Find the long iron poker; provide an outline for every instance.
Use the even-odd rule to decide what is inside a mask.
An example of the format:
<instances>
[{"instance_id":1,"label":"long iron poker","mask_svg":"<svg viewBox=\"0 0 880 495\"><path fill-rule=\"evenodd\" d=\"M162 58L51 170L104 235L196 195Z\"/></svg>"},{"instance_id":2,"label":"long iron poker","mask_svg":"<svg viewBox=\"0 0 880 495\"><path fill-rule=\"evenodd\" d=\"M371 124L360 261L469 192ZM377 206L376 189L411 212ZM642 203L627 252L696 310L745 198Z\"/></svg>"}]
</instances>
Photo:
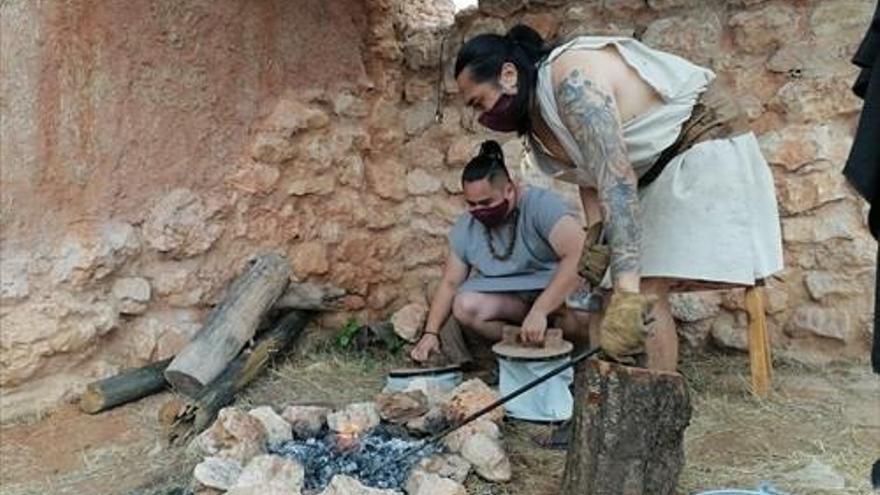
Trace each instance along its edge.
<instances>
[{"instance_id":1,"label":"long iron poker","mask_svg":"<svg viewBox=\"0 0 880 495\"><path fill-rule=\"evenodd\" d=\"M454 431L470 423L542 383L556 375L594 355L600 351L599 346L580 353L567 362L562 364L513 391L490 404L466 417L457 423L446 428L426 439L420 441L414 448L404 452L389 462L395 464L419 452L428 446L434 444Z\"/></svg>"}]
</instances>

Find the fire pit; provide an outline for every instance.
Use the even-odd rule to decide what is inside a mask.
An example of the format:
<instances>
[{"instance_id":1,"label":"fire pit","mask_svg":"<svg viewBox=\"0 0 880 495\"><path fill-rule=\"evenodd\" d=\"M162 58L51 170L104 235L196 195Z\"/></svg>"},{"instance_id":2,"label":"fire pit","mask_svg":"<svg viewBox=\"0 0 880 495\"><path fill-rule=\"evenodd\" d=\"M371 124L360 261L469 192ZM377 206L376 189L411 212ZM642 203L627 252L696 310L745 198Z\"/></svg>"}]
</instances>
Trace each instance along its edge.
<instances>
[{"instance_id":1,"label":"fire pit","mask_svg":"<svg viewBox=\"0 0 880 495\"><path fill-rule=\"evenodd\" d=\"M495 401L498 395L480 380L469 380L446 394L433 396L420 389L381 393L374 402L355 403L336 409L311 405L290 405L279 414L269 405L246 411L233 407L221 410L215 423L198 437L198 444L207 456L194 470L194 494L226 492L230 494L277 493L311 495L408 495L463 495L467 493L463 484L471 471L489 481L507 481L511 475L510 463L502 445L499 425L504 411L499 409L453 432L434 445L419 440Z\"/></svg>"},{"instance_id":2,"label":"fire pit","mask_svg":"<svg viewBox=\"0 0 880 495\"><path fill-rule=\"evenodd\" d=\"M320 437L289 441L269 448L270 453L299 461L304 469L304 490L319 491L328 485L334 476L341 474L347 475L359 480L364 485L375 488L388 489L398 489L403 486L412 468L423 458L441 452L438 446L427 446L415 454L396 462L391 462L407 452L415 449L420 445L417 440L396 436L385 425L380 425L371 431L360 437L353 434L342 433L338 434L329 433Z\"/></svg>"}]
</instances>

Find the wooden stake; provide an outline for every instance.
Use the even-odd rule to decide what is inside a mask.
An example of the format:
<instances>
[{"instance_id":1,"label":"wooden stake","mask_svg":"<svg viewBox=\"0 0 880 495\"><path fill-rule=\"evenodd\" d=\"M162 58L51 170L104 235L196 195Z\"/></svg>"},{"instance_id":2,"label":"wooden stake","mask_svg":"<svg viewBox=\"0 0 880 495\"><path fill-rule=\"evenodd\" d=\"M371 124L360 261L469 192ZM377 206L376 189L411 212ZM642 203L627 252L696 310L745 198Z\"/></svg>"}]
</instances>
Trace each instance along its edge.
<instances>
[{"instance_id":1,"label":"wooden stake","mask_svg":"<svg viewBox=\"0 0 880 495\"><path fill-rule=\"evenodd\" d=\"M758 285L746 288L745 297L745 303L748 316L748 339L751 377L752 393L759 397L767 397L769 393L772 371L772 360L769 336L767 330L764 306L764 288Z\"/></svg>"}]
</instances>

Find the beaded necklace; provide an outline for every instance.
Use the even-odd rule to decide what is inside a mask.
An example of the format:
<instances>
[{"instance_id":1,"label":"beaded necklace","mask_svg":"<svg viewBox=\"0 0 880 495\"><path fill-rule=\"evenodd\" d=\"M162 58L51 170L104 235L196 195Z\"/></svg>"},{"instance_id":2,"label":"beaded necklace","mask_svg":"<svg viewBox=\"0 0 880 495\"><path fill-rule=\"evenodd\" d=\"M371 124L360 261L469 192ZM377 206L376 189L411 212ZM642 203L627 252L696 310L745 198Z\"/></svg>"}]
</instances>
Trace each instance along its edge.
<instances>
[{"instance_id":1,"label":"beaded necklace","mask_svg":"<svg viewBox=\"0 0 880 495\"><path fill-rule=\"evenodd\" d=\"M493 258L497 260L502 261L509 259L513 252L515 246L517 235L517 227L519 211L518 208L514 208L511 214L512 218L510 223L512 230L508 245L504 253L500 255L496 252L496 249L493 243L491 231L490 229L484 226L485 236L489 250Z\"/></svg>"}]
</instances>

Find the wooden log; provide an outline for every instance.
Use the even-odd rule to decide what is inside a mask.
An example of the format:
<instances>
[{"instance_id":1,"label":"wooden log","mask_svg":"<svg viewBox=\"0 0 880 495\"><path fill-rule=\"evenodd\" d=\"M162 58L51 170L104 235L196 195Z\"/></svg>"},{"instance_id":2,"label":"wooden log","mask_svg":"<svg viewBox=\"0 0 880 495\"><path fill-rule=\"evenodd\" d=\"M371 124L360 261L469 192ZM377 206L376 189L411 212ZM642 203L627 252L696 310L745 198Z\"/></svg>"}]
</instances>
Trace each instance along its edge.
<instances>
[{"instance_id":1,"label":"wooden log","mask_svg":"<svg viewBox=\"0 0 880 495\"><path fill-rule=\"evenodd\" d=\"M163 373L173 358L169 358L162 361L152 363L143 367L126 370L112 377L90 383L81 397L79 404L81 410L91 415L116 406L136 400L161 391L168 386Z\"/></svg>"},{"instance_id":2,"label":"wooden log","mask_svg":"<svg viewBox=\"0 0 880 495\"><path fill-rule=\"evenodd\" d=\"M314 313L296 310L286 314L271 328L258 336L253 347L244 351L234 359L219 377L204 388L194 399L182 400L178 397L171 400L160 412L160 420L167 442L174 444L182 444L209 426L221 409L232 402L237 394L261 372L276 355L284 350L301 335Z\"/></svg>"},{"instance_id":3,"label":"wooden log","mask_svg":"<svg viewBox=\"0 0 880 495\"><path fill-rule=\"evenodd\" d=\"M274 309L324 310L322 311L342 309L344 298L347 294L345 290L340 288L330 286L307 283L291 283L274 305Z\"/></svg>"},{"instance_id":4,"label":"wooden log","mask_svg":"<svg viewBox=\"0 0 880 495\"><path fill-rule=\"evenodd\" d=\"M628 367L591 359L579 367L576 380L575 405L572 441L567 454L561 495L620 495L675 494L679 475L684 465L683 435L691 417L691 405L683 377L679 374Z\"/></svg>"},{"instance_id":5,"label":"wooden log","mask_svg":"<svg viewBox=\"0 0 880 495\"><path fill-rule=\"evenodd\" d=\"M221 304L214 309L197 335L174 359L165 371L166 380L178 391L189 397L196 397L205 385L216 379L254 335L264 314L270 309L286 288L291 272L289 263L281 256L272 253L259 256L250 261L249 269L234 282Z\"/></svg>"}]
</instances>

